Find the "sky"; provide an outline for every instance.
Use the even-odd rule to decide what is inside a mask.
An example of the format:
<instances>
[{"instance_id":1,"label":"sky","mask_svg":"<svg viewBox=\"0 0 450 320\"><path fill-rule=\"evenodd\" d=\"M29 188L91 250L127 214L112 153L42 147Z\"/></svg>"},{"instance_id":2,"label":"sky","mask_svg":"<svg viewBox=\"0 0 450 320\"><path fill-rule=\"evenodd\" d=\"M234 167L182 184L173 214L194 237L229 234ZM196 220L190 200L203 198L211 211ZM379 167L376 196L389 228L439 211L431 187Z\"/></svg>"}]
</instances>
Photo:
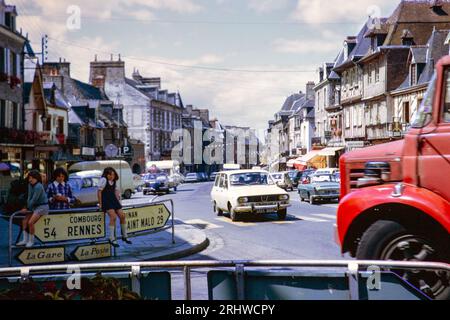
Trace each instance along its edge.
<instances>
[{"instance_id":1,"label":"sky","mask_svg":"<svg viewBox=\"0 0 450 320\"><path fill-rule=\"evenodd\" d=\"M135 67L145 77L162 77L162 87L172 92L180 91L184 104L191 104L198 108L208 108L212 118L218 118L223 125L249 126L256 129L265 129L268 122L281 107L287 97L294 93L305 90L307 81L317 81L317 68L325 62L333 62L341 49L345 36L356 35L369 16L389 16L400 2L393 0L164 0L8 0L8 4L16 5L19 14L18 25L31 40L36 53L40 51L41 36L48 34L48 61L57 61L61 57L71 62L72 77L87 82L89 77L89 64L97 54L99 60L118 59L119 53L126 64L126 74L130 77Z\"/></svg>"}]
</instances>

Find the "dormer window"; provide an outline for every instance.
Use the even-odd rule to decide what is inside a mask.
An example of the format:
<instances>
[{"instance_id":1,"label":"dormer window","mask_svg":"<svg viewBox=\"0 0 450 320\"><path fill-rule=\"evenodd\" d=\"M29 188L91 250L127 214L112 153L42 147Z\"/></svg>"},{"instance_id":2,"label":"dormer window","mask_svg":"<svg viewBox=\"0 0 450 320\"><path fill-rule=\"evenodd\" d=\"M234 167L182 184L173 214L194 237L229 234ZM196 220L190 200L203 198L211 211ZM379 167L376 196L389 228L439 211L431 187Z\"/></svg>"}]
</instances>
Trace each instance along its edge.
<instances>
[{"instance_id":1,"label":"dormer window","mask_svg":"<svg viewBox=\"0 0 450 320\"><path fill-rule=\"evenodd\" d=\"M425 67L425 64L423 63L413 63L415 64L411 64L410 75L410 85L412 86L417 85L420 77Z\"/></svg>"},{"instance_id":2,"label":"dormer window","mask_svg":"<svg viewBox=\"0 0 450 320\"><path fill-rule=\"evenodd\" d=\"M405 29L403 32L401 39L402 39L402 45L407 46L411 46L415 45L414 38L412 34L409 30Z\"/></svg>"}]
</instances>

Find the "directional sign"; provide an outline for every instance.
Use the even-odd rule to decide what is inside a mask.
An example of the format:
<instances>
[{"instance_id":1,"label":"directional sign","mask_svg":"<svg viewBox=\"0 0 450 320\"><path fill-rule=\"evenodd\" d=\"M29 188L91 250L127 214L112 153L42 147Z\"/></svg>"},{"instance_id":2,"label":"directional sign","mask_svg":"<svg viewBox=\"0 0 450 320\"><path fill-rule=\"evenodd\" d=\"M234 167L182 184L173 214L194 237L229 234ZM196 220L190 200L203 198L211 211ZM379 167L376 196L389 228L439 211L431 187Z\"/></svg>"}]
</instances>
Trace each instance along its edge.
<instances>
[{"instance_id":1,"label":"directional sign","mask_svg":"<svg viewBox=\"0 0 450 320\"><path fill-rule=\"evenodd\" d=\"M88 239L103 238L106 236L105 225L105 217L103 213L99 212L87 212L83 213L75 213L51 214L43 217L35 224L36 232L36 237L43 243L79 240Z\"/></svg>"},{"instance_id":2,"label":"directional sign","mask_svg":"<svg viewBox=\"0 0 450 320\"><path fill-rule=\"evenodd\" d=\"M22 264L27 265L31 265L53 263L60 263L65 261L65 247L55 247L53 248L44 248L26 249L22 251L22 252L18 254L17 258Z\"/></svg>"},{"instance_id":3,"label":"directional sign","mask_svg":"<svg viewBox=\"0 0 450 320\"><path fill-rule=\"evenodd\" d=\"M109 243L105 243L103 244L97 244L93 245L81 246L77 247L72 254L72 256L76 258L79 261L92 260L111 257L112 255L111 249L111 245Z\"/></svg>"},{"instance_id":4,"label":"directional sign","mask_svg":"<svg viewBox=\"0 0 450 320\"><path fill-rule=\"evenodd\" d=\"M164 227L166 224L170 216L170 212L169 211L164 204L157 204L144 207L135 208L129 209L124 210L126 215L127 227L129 233L134 233L144 231L148 231Z\"/></svg>"}]
</instances>

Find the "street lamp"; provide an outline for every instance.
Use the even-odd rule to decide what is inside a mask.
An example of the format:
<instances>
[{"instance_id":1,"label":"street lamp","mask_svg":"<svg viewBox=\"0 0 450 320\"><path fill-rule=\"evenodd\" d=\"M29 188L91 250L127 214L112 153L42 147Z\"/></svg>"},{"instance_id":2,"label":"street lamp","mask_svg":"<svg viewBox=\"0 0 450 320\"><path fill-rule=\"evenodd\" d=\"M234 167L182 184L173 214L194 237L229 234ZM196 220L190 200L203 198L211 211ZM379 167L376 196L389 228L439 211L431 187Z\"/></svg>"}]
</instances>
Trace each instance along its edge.
<instances>
[{"instance_id":1,"label":"street lamp","mask_svg":"<svg viewBox=\"0 0 450 320\"><path fill-rule=\"evenodd\" d=\"M43 125L43 130L41 131L45 131L46 128L45 128L48 118L46 114L45 113L41 116L41 120Z\"/></svg>"}]
</instances>

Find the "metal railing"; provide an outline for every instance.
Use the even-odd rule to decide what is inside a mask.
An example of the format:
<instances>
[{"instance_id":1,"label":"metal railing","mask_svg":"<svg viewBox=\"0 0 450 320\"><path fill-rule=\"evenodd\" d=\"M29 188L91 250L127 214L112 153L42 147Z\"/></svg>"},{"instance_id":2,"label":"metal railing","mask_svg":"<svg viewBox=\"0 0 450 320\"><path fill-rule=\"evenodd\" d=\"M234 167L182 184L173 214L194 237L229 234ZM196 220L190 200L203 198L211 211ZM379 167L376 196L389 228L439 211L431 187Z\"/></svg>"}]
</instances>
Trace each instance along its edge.
<instances>
[{"instance_id":1,"label":"metal railing","mask_svg":"<svg viewBox=\"0 0 450 320\"><path fill-rule=\"evenodd\" d=\"M225 268L229 267L233 268L236 274L236 280L237 296L239 300L245 299L245 271L249 268L272 268L276 267L305 268L309 267L322 268L345 268L349 283L349 298L353 300L359 300L359 272L368 267L374 266L387 269L392 268L396 269L409 270L441 271L450 273L450 264L430 262L379 261L361 260L283 260L231 260L227 261L177 261L155 262L134 262L100 263L41 266L0 268L0 278L9 277L19 277L23 282L33 276L67 274L67 270L72 270L75 268L81 272L98 272L102 273L109 272L128 272L131 279L132 286L132 290L139 293L139 285L136 280L140 277L143 271L147 269L182 269L184 280L184 300L192 300L191 273L193 269L218 268Z\"/></svg>"},{"instance_id":2,"label":"metal railing","mask_svg":"<svg viewBox=\"0 0 450 320\"><path fill-rule=\"evenodd\" d=\"M172 199L170 199L155 201L158 197L157 195L147 203L139 205L129 206L124 206L125 210L144 207L151 203L153 205L170 203L171 208L170 212L171 220L171 225L155 229L156 230L145 231L133 234L129 234L129 237L134 237L152 234L171 228L172 239L172 243L175 244L175 227L174 218L175 214L174 207L174 203ZM13 240L13 230L14 220L23 220L27 212L18 211L9 216L0 215L0 218L5 218L9 220L8 233L8 256L9 266L12 266L13 254L13 249L25 249L22 247L16 246ZM83 208L66 210L50 211L50 214L65 214L91 212L100 212L99 207L93 207L91 208ZM73 245L82 243L99 241L102 238L91 238L91 239L68 241L60 241L64 245ZM113 251L114 256L118 255L114 246ZM20 238L20 232L18 236Z\"/></svg>"}]
</instances>

